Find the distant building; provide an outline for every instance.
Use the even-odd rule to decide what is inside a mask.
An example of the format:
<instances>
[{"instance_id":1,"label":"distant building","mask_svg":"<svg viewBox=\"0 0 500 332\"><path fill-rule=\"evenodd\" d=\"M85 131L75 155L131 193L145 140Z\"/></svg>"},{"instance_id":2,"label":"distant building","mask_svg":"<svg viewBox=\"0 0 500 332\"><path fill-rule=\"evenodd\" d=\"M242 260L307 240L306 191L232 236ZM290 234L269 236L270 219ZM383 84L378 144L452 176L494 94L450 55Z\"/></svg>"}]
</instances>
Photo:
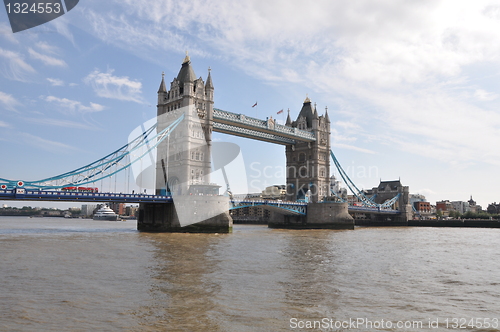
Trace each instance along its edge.
<instances>
[{"instance_id":1,"label":"distant building","mask_svg":"<svg viewBox=\"0 0 500 332\"><path fill-rule=\"evenodd\" d=\"M425 196L420 194L409 194L409 201L414 213L416 213L419 217L423 217L424 214L429 215L431 210L430 203L428 203ZM427 204L422 204L422 203L426 203Z\"/></svg>"},{"instance_id":2,"label":"distant building","mask_svg":"<svg viewBox=\"0 0 500 332\"><path fill-rule=\"evenodd\" d=\"M97 207L97 205L93 204L84 204L86 205L82 205L81 210L81 215L85 217L89 217L93 215L94 211Z\"/></svg>"},{"instance_id":3,"label":"distant building","mask_svg":"<svg viewBox=\"0 0 500 332\"><path fill-rule=\"evenodd\" d=\"M468 201L470 210L471 212L476 213L480 211L481 210L479 206L479 210L478 207L475 201L473 199L471 194L470 200Z\"/></svg>"},{"instance_id":4,"label":"distant building","mask_svg":"<svg viewBox=\"0 0 500 332\"><path fill-rule=\"evenodd\" d=\"M355 206L361 206L362 204L362 202L354 195L347 195L347 199L348 205Z\"/></svg>"},{"instance_id":5,"label":"distant building","mask_svg":"<svg viewBox=\"0 0 500 332\"><path fill-rule=\"evenodd\" d=\"M284 185L275 185L267 187L263 190L261 195L262 199L269 199L274 200L281 199L281 200L285 199L286 195L286 186Z\"/></svg>"},{"instance_id":6,"label":"distant building","mask_svg":"<svg viewBox=\"0 0 500 332\"><path fill-rule=\"evenodd\" d=\"M137 213L139 208L138 206L126 206L125 211L125 215L133 217L137 217Z\"/></svg>"},{"instance_id":7,"label":"distant building","mask_svg":"<svg viewBox=\"0 0 500 332\"><path fill-rule=\"evenodd\" d=\"M500 214L500 204L498 204L495 202L493 203L488 205L487 212L491 214Z\"/></svg>"},{"instance_id":8,"label":"distant building","mask_svg":"<svg viewBox=\"0 0 500 332\"><path fill-rule=\"evenodd\" d=\"M417 201L418 202L414 202L413 206L415 209L415 211L421 215L430 215L432 212L431 206L429 202Z\"/></svg>"},{"instance_id":9,"label":"distant building","mask_svg":"<svg viewBox=\"0 0 500 332\"><path fill-rule=\"evenodd\" d=\"M262 206L253 206L249 207L245 207L229 211L234 222L239 223L261 223L263 224L268 222L271 216L271 212Z\"/></svg>"},{"instance_id":10,"label":"distant building","mask_svg":"<svg viewBox=\"0 0 500 332\"><path fill-rule=\"evenodd\" d=\"M336 196L342 199L346 200L347 198L347 189L341 187L340 184L340 180L339 182L333 174L330 178L330 196Z\"/></svg>"},{"instance_id":11,"label":"distant building","mask_svg":"<svg viewBox=\"0 0 500 332\"><path fill-rule=\"evenodd\" d=\"M453 209L461 214L463 214L471 210L468 202L458 201L451 202Z\"/></svg>"},{"instance_id":12,"label":"distant building","mask_svg":"<svg viewBox=\"0 0 500 332\"><path fill-rule=\"evenodd\" d=\"M245 200L249 199L253 200L258 199L262 199L261 194L262 196L262 192L258 192L258 193L239 194L233 194L233 199L240 200Z\"/></svg>"},{"instance_id":13,"label":"distant building","mask_svg":"<svg viewBox=\"0 0 500 332\"><path fill-rule=\"evenodd\" d=\"M439 210L443 212L447 212L454 211L454 209L452 203L448 200L444 200L442 201L436 202L436 210Z\"/></svg>"},{"instance_id":14,"label":"distant building","mask_svg":"<svg viewBox=\"0 0 500 332\"><path fill-rule=\"evenodd\" d=\"M125 215L125 203L117 203L113 202L108 204L110 205L109 206L116 214L121 215Z\"/></svg>"},{"instance_id":15,"label":"distant building","mask_svg":"<svg viewBox=\"0 0 500 332\"><path fill-rule=\"evenodd\" d=\"M426 197L424 195L420 194L409 194L409 198L410 204L414 205L415 202L427 202Z\"/></svg>"}]
</instances>

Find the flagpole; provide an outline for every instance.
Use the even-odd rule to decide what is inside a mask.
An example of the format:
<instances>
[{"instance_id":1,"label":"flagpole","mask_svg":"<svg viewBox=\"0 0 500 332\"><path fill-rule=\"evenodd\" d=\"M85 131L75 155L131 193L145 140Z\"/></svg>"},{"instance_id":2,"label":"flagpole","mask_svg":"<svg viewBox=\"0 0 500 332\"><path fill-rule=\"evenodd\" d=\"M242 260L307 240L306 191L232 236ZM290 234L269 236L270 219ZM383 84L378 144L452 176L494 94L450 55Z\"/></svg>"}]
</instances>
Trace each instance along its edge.
<instances>
[{"instance_id":1,"label":"flagpole","mask_svg":"<svg viewBox=\"0 0 500 332\"><path fill-rule=\"evenodd\" d=\"M252 107L252 108L258 107L258 101L256 101L256 102ZM257 118L257 108L255 110L256 114L255 112L255 118Z\"/></svg>"},{"instance_id":2,"label":"flagpole","mask_svg":"<svg viewBox=\"0 0 500 332\"><path fill-rule=\"evenodd\" d=\"M282 108L281 110L277 112L277 115L282 114L283 114L282 116L283 120L283 124L285 124L284 115L284 112Z\"/></svg>"}]
</instances>

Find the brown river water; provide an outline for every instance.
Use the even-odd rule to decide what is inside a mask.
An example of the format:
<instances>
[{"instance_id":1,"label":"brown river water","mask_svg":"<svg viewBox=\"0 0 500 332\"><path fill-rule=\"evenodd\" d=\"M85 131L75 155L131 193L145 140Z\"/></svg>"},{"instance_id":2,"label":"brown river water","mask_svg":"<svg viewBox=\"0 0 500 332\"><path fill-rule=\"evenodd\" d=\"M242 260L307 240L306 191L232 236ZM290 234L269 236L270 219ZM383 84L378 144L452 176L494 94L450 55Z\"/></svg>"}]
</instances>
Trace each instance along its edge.
<instances>
[{"instance_id":1,"label":"brown river water","mask_svg":"<svg viewBox=\"0 0 500 332\"><path fill-rule=\"evenodd\" d=\"M361 227L348 231L318 230L275 230L259 225L235 225L233 234L154 234L137 232L135 221L119 222L52 218L0 217L0 331L266 331L500 331L500 229L430 228L395 227L373 228Z\"/></svg>"}]
</instances>

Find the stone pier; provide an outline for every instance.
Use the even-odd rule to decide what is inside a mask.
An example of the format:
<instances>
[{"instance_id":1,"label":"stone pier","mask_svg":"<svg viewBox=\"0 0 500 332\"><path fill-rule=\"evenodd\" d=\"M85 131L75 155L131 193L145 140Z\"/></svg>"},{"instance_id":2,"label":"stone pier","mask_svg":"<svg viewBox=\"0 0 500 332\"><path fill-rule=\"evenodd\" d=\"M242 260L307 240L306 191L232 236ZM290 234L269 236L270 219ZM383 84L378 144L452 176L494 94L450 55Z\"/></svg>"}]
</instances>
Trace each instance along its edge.
<instances>
[{"instance_id":1,"label":"stone pier","mask_svg":"<svg viewBox=\"0 0 500 332\"><path fill-rule=\"evenodd\" d=\"M354 229L354 219L349 215L347 203L335 202L326 202L322 203L309 203L307 207L307 216L297 215L284 215L274 212L268 224L270 228L303 229Z\"/></svg>"},{"instance_id":2,"label":"stone pier","mask_svg":"<svg viewBox=\"0 0 500 332\"><path fill-rule=\"evenodd\" d=\"M183 202L182 197L178 197L175 205L172 203L140 203L137 227L138 231L155 232L173 232L196 233L232 233L233 223L228 211L229 201L228 197L218 196L201 196L193 200L192 198Z\"/></svg>"}]
</instances>

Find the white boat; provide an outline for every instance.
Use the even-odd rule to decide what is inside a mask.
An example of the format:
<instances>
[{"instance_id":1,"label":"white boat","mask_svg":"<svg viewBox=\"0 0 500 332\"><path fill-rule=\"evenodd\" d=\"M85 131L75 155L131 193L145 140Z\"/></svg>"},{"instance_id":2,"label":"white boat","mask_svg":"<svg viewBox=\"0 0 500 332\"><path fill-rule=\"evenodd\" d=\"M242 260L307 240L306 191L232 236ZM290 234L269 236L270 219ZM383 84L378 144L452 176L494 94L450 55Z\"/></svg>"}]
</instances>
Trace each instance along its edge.
<instances>
[{"instance_id":1,"label":"white boat","mask_svg":"<svg viewBox=\"0 0 500 332\"><path fill-rule=\"evenodd\" d=\"M118 215L111 209L106 205L103 205L94 215L93 219L96 220L101 220L116 221L118 217Z\"/></svg>"}]
</instances>

